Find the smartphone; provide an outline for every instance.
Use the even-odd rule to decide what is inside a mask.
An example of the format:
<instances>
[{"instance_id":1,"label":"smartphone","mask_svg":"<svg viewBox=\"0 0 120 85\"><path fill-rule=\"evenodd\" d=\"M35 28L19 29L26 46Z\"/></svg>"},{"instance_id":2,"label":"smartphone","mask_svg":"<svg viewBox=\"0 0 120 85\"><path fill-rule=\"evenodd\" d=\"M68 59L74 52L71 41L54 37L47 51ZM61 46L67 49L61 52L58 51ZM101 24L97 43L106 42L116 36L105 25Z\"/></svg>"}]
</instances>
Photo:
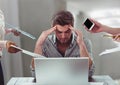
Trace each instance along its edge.
<instances>
[{"instance_id":1,"label":"smartphone","mask_svg":"<svg viewBox=\"0 0 120 85\"><path fill-rule=\"evenodd\" d=\"M87 18L84 23L84 24L89 30L93 30L91 29L93 28L95 24L92 22Z\"/></svg>"}]
</instances>

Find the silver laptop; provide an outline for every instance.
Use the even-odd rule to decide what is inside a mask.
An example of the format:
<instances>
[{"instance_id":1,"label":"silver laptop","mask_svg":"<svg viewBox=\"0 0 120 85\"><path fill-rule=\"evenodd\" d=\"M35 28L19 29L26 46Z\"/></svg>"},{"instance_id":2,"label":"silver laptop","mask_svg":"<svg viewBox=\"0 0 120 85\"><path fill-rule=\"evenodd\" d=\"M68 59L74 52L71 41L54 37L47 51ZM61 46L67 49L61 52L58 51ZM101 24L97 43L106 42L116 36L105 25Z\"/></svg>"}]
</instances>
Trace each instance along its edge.
<instances>
[{"instance_id":1,"label":"silver laptop","mask_svg":"<svg viewBox=\"0 0 120 85\"><path fill-rule=\"evenodd\" d=\"M87 85L88 83L88 58L84 57L75 58L71 57L73 58L35 58L35 71L36 79L36 83L39 83L39 85Z\"/></svg>"}]
</instances>

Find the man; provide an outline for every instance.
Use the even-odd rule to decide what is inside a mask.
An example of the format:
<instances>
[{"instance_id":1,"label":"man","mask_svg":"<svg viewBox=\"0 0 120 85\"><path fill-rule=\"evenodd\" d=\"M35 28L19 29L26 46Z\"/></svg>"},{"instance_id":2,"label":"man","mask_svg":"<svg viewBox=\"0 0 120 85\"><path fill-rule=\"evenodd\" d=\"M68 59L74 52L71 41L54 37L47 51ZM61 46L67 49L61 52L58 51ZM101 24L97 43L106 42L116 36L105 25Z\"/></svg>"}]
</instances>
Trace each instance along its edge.
<instances>
[{"instance_id":1,"label":"man","mask_svg":"<svg viewBox=\"0 0 120 85\"><path fill-rule=\"evenodd\" d=\"M88 41L84 39L83 40L83 36L80 30L73 28L74 24L74 19L72 14L68 11L61 11L57 13L53 18L52 28L51 28L47 30L42 32L42 33L38 39L36 43L34 52L47 57L81 57L79 56L84 57L88 57L89 59L89 66L90 70L89 73L89 77L91 77L94 71L94 70L93 66L94 68L93 62L91 57L92 57L90 45L89 41ZM34 70L34 59L32 59L32 66Z\"/></svg>"},{"instance_id":2,"label":"man","mask_svg":"<svg viewBox=\"0 0 120 85\"><path fill-rule=\"evenodd\" d=\"M120 42L120 28L113 28L102 24L92 19L90 19L94 24L95 22L95 26L91 29L93 30L88 30L87 28L85 29L92 33L106 32L107 33L108 33L113 35L111 37L116 41Z\"/></svg>"},{"instance_id":3,"label":"man","mask_svg":"<svg viewBox=\"0 0 120 85\"><path fill-rule=\"evenodd\" d=\"M2 49L5 48L6 48L8 52L13 53L15 53L19 51L20 50L18 50L14 48L10 47L10 45L15 45L15 43L10 41L4 40L4 35L11 32L15 34L14 35L18 36L20 33L15 30L11 29L4 29L5 25L4 21L5 23L4 18L4 16L1 10L0 11L0 58L1 60L2 54ZM2 70L1 61L0 62L0 85L4 85L4 81L3 72Z\"/></svg>"}]
</instances>

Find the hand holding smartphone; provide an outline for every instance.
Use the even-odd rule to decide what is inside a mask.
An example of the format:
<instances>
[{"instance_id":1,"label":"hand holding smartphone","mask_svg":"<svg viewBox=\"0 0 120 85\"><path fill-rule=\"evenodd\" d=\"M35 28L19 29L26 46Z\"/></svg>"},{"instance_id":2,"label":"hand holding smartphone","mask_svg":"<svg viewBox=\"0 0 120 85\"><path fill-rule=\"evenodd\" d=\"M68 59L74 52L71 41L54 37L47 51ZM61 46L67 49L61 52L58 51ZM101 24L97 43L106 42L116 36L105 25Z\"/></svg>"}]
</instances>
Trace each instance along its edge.
<instances>
[{"instance_id":1,"label":"hand holding smartphone","mask_svg":"<svg viewBox=\"0 0 120 85\"><path fill-rule=\"evenodd\" d=\"M84 23L84 24L88 30L92 30L92 28L93 28L95 24L87 18Z\"/></svg>"}]
</instances>

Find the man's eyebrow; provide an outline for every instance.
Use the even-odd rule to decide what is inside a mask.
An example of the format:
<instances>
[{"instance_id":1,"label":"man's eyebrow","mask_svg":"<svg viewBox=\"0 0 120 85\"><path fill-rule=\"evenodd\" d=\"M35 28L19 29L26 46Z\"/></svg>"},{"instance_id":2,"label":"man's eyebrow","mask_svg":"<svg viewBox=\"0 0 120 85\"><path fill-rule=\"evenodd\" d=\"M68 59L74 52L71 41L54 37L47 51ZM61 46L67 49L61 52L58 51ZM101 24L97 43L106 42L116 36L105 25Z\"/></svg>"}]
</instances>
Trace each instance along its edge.
<instances>
[{"instance_id":1,"label":"man's eyebrow","mask_svg":"<svg viewBox=\"0 0 120 85\"><path fill-rule=\"evenodd\" d=\"M71 29L69 29L64 32L72 31L71 30Z\"/></svg>"}]
</instances>

